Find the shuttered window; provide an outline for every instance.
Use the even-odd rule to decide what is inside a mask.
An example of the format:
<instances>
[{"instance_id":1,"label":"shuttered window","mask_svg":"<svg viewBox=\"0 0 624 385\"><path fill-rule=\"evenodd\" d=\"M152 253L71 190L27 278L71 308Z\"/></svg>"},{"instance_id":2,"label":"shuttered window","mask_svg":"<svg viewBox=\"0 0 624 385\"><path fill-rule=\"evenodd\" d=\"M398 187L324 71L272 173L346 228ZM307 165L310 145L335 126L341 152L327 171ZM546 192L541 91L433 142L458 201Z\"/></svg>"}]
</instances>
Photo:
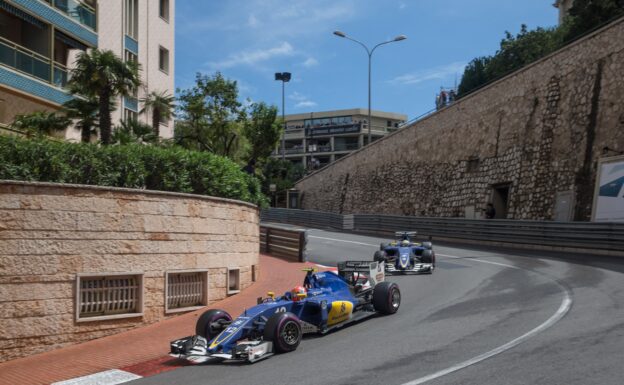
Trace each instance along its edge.
<instances>
[{"instance_id":1,"label":"shuttered window","mask_svg":"<svg viewBox=\"0 0 624 385\"><path fill-rule=\"evenodd\" d=\"M117 316L137 316L142 314L142 300L143 278L141 274L131 275L91 276L78 276L77 320L86 320L108 318L120 318Z\"/></svg>"},{"instance_id":2,"label":"shuttered window","mask_svg":"<svg viewBox=\"0 0 624 385\"><path fill-rule=\"evenodd\" d=\"M167 286L166 289L166 312L177 312L190 310L207 305L208 271L186 271L184 272L167 272L166 277Z\"/></svg>"}]
</instances>

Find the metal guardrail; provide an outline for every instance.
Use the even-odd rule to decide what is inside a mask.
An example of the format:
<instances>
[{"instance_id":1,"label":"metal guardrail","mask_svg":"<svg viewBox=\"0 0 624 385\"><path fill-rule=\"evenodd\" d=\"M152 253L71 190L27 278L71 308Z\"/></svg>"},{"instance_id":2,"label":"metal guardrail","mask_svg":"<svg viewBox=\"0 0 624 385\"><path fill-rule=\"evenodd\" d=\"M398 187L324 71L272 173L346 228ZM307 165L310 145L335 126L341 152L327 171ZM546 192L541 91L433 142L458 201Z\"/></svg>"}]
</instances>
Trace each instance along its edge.
<instances>
[{"instance_id":1,"label":"metal guardrail","mask_svg":"<svg viewBox=\"0 0 624 385\"><path fill-rule=\"evenodd\" d=\"M260 251L271 255L277 257L291 261L300 262L305 262L306 230L298 230L286 229L274 226L266 225L260 225Z\"/></svg>"},{"instance_id":2,"label":"metal guardrail","mask_svg":"<svg viewBox=\"0 0 624 385\"><path fill-rule=\"evenodd\" d=\"M624 223L563 222L511 220L479 220L455 218L436 218L362 214L339 215L335 213L272 208L261 212L261 220L267 221L293 224L310 227L328 228L388 236L393 236L395 231L410 230L417 230L420 237L431 237L472 241L503 243L524 248L543 249L564 249L568 251L589 252L624 256Z\"/></svg>"}]
</instances>

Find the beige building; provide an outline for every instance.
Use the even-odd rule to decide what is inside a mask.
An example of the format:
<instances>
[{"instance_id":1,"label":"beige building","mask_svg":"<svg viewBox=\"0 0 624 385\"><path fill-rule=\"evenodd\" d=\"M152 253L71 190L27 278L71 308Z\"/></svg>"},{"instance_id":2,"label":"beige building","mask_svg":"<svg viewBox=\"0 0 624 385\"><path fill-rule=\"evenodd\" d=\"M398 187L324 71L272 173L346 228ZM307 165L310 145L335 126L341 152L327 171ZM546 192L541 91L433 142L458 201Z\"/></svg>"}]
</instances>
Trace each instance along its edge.
<instances>
[{"instance_id":1,"label":"beige building","mask_svg":"<svg viewBox=\"0 0 624 385\"><path fill-rule=\"evenodd\" d=\"M342 110L285 115L286 129L284 135L285 151L284 158L294 163L302 165L310 170L320 168L366 145L368 141L368 109L348 109ZM371 114L372 118L371 136L374 141L398 129L407 119L406 115L372 110ZM281 143L279 148L271 155L276 158L282 158Z\"/></svg>"},{"instance_id":2,"label":"beige building","mask_svg":"<svg viewBox=\"0 0 624 385\"><path fill-rule=\"evenodd\" d=\"M553 6L559 9L559 24L562 24L564 19L568 14L573 4L573 0L556 0Z\"/></svg>"},{"instance_id":3,"label":"beige building","mask_svg":"<svg viewBox=\"0 0 624 385\"><path fill-rule=\"evenodd\" d=\"M16 115L42 110L55 111L71 97L65 89L69 73L79 52L92 48L110 50L126 60L138 60L142 67L141 78L144 85L133 97L118 99L117 108L112 117L113 124L118 124L121 119L135 117L148 124L152 120L146 115L138 116L141 106L139 100L151 91L174 93L174 36L175 0L0 0L0 126L11 123ZM173 122L165 122L160 129L161 136L167 138L173 136ZM65 135L68 139L79 140L79 131L70 128Z\"/></svg>"}]
</instances>

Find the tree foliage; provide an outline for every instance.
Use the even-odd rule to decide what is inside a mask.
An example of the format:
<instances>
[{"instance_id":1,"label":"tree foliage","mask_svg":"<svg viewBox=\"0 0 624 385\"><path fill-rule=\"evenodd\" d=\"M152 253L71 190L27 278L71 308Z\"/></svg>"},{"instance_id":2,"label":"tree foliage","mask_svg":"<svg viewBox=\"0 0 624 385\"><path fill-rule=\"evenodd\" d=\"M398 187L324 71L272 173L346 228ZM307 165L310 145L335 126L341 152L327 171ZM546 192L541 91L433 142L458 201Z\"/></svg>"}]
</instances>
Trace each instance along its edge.
<instances>
[{"instance_id":1,"label":"tree foliage","mask_svg":"<svg viewBox=\"0 0 624 385\"><path fill-rule=\"evenodd\" d=\"M186 148L195 150L212 152L218 155L226 156L235 159L238 152L243 145L243 139L241 133L242 125L245 115L241 104L238 100L238 93L237 82L226 79L218 71L214 76L210 76L198 73L196 76L195 85L190 89L179 91L178 105L178 114L180 121L176 124L174 136L176 143Z\"/></svg>"},{"instance_id":2,"label":"tree foliage","mask_svg":"<svg viewBox=\"0 0 624 385\"><path fill-rule=\"evenodd\" d=\"M251 104L244 125L243 132L249 143L249 150L248 159L254 159L262 163L268 158L280 139L283 129L282 125L276 121L277 113L277 106L269 106L263 102Z\"/></svg>"},{"instance_id":3,"label":"tree foliage","mask_svg":"<svg viewBox=\"0 0 624 385\"><path fill-rule=\"evenodd\" d=\"M55 112L41 111L36 111L28 114L22 114L16 115L11 125L12 128L22 131L29 137L33 137L51 136L57 132L63 131L72 123L69 119L63 115L59 115Z\"/></svg>"},{"instance_id":4,"label":"tree foliage","mask_svg":"<svg viewBox=\"0 0 624 385\"><path fill-rule=\"evenodd\" d=\"M495 55L476 58L467 65L458 88L458 96L461 97L486 84L502 77L553 52L567 44L574 39L614 18L624 15L624 0L575 0L568 16L561 26L554 28L539 28L529 31L526 25L522 25L519 33L515 37L510 32L506 32Z\"/></svg>"},{"instance_id":5,"label":"tree foliage","mask_svg":"<svg viewBox=\"0 0 624 385\"><path fill-rule=\"evenodd\" d=\"M263 192L268 195L270 194L269 187L272 184L276 184L276 191L283 191L291 188L294 186L295 182L302 178L305 174L305 168L301 165L296 165L289 161L273 158L268 158L265 163L263 169L264 181L263 179L262 188Z\"/></svg>"},{"instance_id":6,"label":"tree foliage","mask_svg":"<svg viewBox=\"0 0 624 385\"><path fill-rule=\"evenodd\" d=\"M160 136L160 124L164 121L168 121L173 115L175 98L164 91L161 92L153 91L139 101L143 104L143 108L138 112L143 113L147 113L151 112L152 125L153 131L157 137Z\"/></svg>"},{"instance_id":7,"label":"tree foliage","mask_svg":"<svg viewBox=\"0 0 624 385\"><path fill-rule=\"evenodd\" d=\"M111 143L112 124L111 117L111 102L118 96L129 96L140 86L139 67L138 63L131 61L125 62L111 51L94 49L89 51L80 53L76 62L75 67L71 72L71 77L69 84L70 89L88 98L96 98L99 104L99 127L101 142L106 145Z\"/></svg>"}]
</instances>

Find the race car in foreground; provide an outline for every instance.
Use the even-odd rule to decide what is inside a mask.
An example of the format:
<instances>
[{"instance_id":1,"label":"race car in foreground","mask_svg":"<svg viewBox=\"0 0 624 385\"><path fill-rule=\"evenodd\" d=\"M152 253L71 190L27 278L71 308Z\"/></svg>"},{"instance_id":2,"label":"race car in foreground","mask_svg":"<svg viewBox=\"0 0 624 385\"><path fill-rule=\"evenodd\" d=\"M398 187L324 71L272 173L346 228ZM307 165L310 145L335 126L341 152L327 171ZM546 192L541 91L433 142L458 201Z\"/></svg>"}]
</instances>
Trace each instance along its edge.
<instances>
[{"instance_id":1,"label":"race car in foreground","mask_svg":"<svg viewBox=\"0 0 624 385\"><path fill-rule=\"evenodd\" d=\"M412 240L417 232L395 232L397 240L387 244L381 242L380 250L376 251L373 258L376 262L385 262L385 272L390 274L397 273L405 274L410 273L432 273L435 267L435 254L433 250L433 246L430 241L420 242L415 242Z\"/></svg>"},{"instance_id":2,"label":"race car in foreground","mask_svg":"<svg viewBox=\"0 0 624 385\"><path fill-rule=\"evenodd\" d=\"M216 309L206 311L199 318L196 324L196 335L176 340L170 343L170 355L176 357L185 359L193 363L201 363L215 358L229 360L246 361L252 363L278 353L290 352L296 349L305 333L318 333L323 334L352 322L364 319L378 313L386 315L395 313L400 306L401 294L397 284L385 281L384 264L370 261L349 261L338 264L338 272L316 272L314 268L305 269L306 273L303 286L299 286L277 298L270 291L267 298L258 298L258 304L245 310L238 318L234 319L225 311Z\"/></svg>"}]
</instances>

